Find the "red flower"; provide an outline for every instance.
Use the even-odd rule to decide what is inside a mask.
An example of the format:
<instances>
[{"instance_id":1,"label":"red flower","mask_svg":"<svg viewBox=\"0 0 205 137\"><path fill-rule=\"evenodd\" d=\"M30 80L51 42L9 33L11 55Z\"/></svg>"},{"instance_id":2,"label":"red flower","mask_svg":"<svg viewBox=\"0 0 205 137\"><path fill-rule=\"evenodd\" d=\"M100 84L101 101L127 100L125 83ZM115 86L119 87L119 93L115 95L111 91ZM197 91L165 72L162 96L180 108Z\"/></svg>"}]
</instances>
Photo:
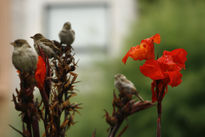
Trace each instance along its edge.
<instances>
[{"instance_id":1,"label":"red flower","mask_svg":"<svg viewBox=\"0 0 205 137\"><path fill-rule=\"evenodd\" d=\"M153 59L155 58L154 51L154 43L155 43L159 44L160 42L160 36L159 34L155 34L155 35L149 38L145 39L141 41L140 45L138 45L135 47L131 47L130 49L123 58L122 61L125 64L128 58L129 57L133 58L135 60L141 60L146 59L144 60Z\"/></svg>"},{"instance_id":2,"label":"red flower","mask_svg":"<svg viewBox=\"0 0 205 137\"><path fill-rule=\"evenodd\" d=\"M38 60L37 67L35 74L35 78L37 83L37 85L39 89L43 89L44 88L44 84L46 75L46 65L42 57L40 56L38 56Z\"/></svg>"},{"instance_id":3,"label":"red flower","mask_svg":"<svg viewBox=\"0 0 205 137\"><path fill-rule=\"evenodd\" d=\"M178 86L181 82L182 75L180 72L180 71L183 67L185 70L185 61L188 59L186 58L187 52L183 49L176 49L170 52L168 51L164 51L162 57L156 60L152 59L148 60L141 66L140 67L140 71L146 76L152 79L153 80L152 87L152 101L154 102L160 99L161 101L165 93L168 90L166 90L168 85L170 85L173 87L174 87ZM161 93L156 93L159 92L163 92L161 91L165 91L165 92Z\"/></svg>"}]
</instances>

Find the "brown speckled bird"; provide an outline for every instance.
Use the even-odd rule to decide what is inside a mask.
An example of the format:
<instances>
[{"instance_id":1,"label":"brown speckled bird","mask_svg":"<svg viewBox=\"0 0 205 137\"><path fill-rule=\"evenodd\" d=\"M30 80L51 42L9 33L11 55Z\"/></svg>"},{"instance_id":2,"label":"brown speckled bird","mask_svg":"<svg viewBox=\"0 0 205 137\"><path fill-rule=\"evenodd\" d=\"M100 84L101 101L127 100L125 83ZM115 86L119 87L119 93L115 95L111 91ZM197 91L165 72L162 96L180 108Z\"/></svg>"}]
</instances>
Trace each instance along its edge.
<instances>
[{"instance_id":1,"label":"brown speckled bird","mask_svg":"<svg viewBox=\"0 0 205 137\"><path fill-rule=\"evenodd\" d=\"M55 51L56 51L60 50L55 46L54 42L44 37L42 34L38 33L36 34L35 35L31 37L34 41L34 47L37 53L40 55L39 47L41 49L45 55L49 58L56 57L56 55Z\"/></svg>"},{"instance_id":2,"label":"brown speckled bird","mask_svg":"<svg viewBox=\"0 0 205 137\"><path fill-rule=\"evenodd\" d=\"M11 44L14 48L12 55L12 62L16 69L20 71L21 72L26 72L31 73L35 72L36 68L37 60L37 55L33 50L26 40L22 39L18 39L11 43Z\"/></svg>"},{"instance_id":3,"label":"brown speckled bird","mask_svg":"<svg viewBox=\"0 0 205 137\"><path fill-rule=\"evenodd\" d=\"M137 97L140 101L144 101L143 99L138 93L133 83L126 78L123 74L116 74L114 77L114 84L116 88L120 91L121 91L125 92L129 94L136 95Z\"/></svg>"}]
</instances>

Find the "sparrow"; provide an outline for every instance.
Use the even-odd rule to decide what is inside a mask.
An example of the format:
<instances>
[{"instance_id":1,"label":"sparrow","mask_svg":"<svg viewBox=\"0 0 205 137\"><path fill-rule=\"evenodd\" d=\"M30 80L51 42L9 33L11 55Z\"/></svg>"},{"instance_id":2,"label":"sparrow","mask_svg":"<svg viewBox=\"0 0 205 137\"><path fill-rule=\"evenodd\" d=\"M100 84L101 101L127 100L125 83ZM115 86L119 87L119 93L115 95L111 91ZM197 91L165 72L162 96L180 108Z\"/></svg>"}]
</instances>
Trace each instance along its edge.
<instances>
[{"instance_id":1,"label":"sparrow","mask_svg":"<svg viewBox=\"0 0 205 137\"><path fill-rule=\"evenodd\" d=\"M75 33L73 29L72 31L71 24L70 22L66 22L66 24L65 22L62 29L59 33L59 38L62 44L64 44L71 45L75 39Z\"/></svg>"},{"instance_id":2,"label":"sparrow","mask_svg":"<svg viewBox=\"0 0 205 137\"><path fill-rule=\"evenodd\" d=\"M37 55L33 50L27 41L23 39L18 39L11 43L11 44L14 48L12 55L12 62L15 68L21 72L26 72L31 73L35 72L37 64Z\"/></svg>"},{"instance_id":3,"label":"sparrow","mask_svg":"<svg viewBox=\"0 0 205 137\"><path fill-rule=\"evenodd\" d=\"M118 90L129 94L136 95L139 100L143 102L144 101L142 97L139 95L137 90L136 89L136 88L132 82L126 78L127 77L122 74L116 74L114 77L114 84L115 86Z\"/></svg>"},{"instance_id":4,"label":"sparrow","mask_svg":"<svg viewBox=\"0 0 205 137\"><path fill-rule=\"evenodd\" d=\"M39 55L41 56L42 52L49 58L56 57L56 53L55 52L59 50L55 45L54 42L44 37L42 34L38 33L36 34L34 34L36 35L29 37L33 39L34 43L34 47L36 51L38 54Z\"/></svg>"}]
</instances>

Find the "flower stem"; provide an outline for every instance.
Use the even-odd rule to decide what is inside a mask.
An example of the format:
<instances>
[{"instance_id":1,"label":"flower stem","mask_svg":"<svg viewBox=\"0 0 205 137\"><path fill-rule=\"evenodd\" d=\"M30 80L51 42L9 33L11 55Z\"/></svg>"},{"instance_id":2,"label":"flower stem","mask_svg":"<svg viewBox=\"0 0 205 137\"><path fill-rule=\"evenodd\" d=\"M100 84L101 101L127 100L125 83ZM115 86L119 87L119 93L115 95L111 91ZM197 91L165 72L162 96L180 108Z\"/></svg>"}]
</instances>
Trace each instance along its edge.
<instances>
[{"instance_id":1,"label":"flower stem","mask_svg":"<svg viewBox=\"0 0 205 137\"><path fill-rule=\"evenodd\" d=\"M157 107L158 118L157 119L157 137L161 137L161 111L162 109L161 102L162 101L158 102Z\"/></svg>"}]
</instances>

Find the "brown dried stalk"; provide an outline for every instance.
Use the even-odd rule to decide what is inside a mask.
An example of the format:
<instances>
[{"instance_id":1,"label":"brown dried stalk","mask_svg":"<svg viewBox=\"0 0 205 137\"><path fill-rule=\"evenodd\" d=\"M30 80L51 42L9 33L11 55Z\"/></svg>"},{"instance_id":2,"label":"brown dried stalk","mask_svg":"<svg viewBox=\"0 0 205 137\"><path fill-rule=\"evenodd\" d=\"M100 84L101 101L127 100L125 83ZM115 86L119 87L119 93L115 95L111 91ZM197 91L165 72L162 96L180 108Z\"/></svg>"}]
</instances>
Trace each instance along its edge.
<instances>
[{"instance_id":1,"label":"brown dried stalk","mask_svg":"<svg viewBox=\"0 0 205 137\"><path fill-rule=\"evenodd\" d=\"M80 104L76 103L71 103L70 99L77 94L74 90L75 85L78 74L74 72L77 67L77 63L75 60L72 46L60 43L56 41L53 41L55 45L58 49L56 52L56 57L52 59L48 59L38 45L40 55L44 60L46 64L46 78L44 84L44 86L41 90L39 87L41 98L41 103L34 101L34 97L33 92L36 83L35 82L34 74L28 74L20 73L19 75L21 83L20 84L20 90L16 90L17 96L13 95L13 100L15 105L15 109L21 112L22 122L23 126L23 130L22 132L18 130L12 126L9 126L19 133L24 137L40 137L39 126L39 120L42 120L44 124L45 133L43 133L43 136L50 137L65 137L66 132L70 126L71 126L75 123L74 120L75 113L80 109ZM62 115L64 115L64 119L62 119Z\"/></svg>"},{"instance_id":2,"label":"brown dried stalk","mask_svg":"<svg viewBox=\"0 0 205 137\"><path fill-rule=\"evenodd\" d=\"M105 110L105 113L106 121L109 125L110 126L109 130L108 137L115 137L121 125L126 118L131 115L135 114L135 113L140 111L151 107L154 105L152 102L148 101L135 101L137 100L133 99L133 96L136 96L136 94L131 94L124 89L121 91L119 91L119 95L117 96L115 92L113 92L113 101L112 106L113 104L113 110L112 115L108 115L110 114ZM120 132L117 137L119 137L125 132L128 127L128 125L127 124Z\"/></svg>"},{"instance_id":3,"label":"brown dried stalk","mask_svg":"<svg viewBox=\"0 0 205 137\"><path fill-rule=\"evenodd\" d=\"M74 115L76 111L77 113L79 108L80 110L79 104L71 103L69 99L77 94L73 91L74 89L74 85L76 81L78 74L74 72L77 66L77 62L76 64L72 51L72 47L70 45L64 46L56 41L54 41L55 45L59 48L58 54L58 58L53 60L52 61L52 68L53 78L52 76L53 87L51 99L50 112L50 116L49 135L55 137L64 137L66 131L70 126L74 124ZM64 112L64 119L61 123L61 116Z\"/></svg>"},{"instance_id":4,"label":"brown dried stalk","mask_svg":"<svg viewBox=\"0 0 205 137\"><path fill-rule=\"evenodd\" d=\"M35 83L34 80L34 76L33 74L25 73L19 73L20 83L20 90L18 90L16 89L17 96L16 97L13 93L13 99L15 106L16 110L21 112L21 118L23 123L22 123L23 125L26 124L26 128L23 128L23 131L21 132L22 136L31 137L40 137L38 119L39 121L39 116L37 112L38 111L33 100L33 92Z\"/></svg>"}]
</instances>

